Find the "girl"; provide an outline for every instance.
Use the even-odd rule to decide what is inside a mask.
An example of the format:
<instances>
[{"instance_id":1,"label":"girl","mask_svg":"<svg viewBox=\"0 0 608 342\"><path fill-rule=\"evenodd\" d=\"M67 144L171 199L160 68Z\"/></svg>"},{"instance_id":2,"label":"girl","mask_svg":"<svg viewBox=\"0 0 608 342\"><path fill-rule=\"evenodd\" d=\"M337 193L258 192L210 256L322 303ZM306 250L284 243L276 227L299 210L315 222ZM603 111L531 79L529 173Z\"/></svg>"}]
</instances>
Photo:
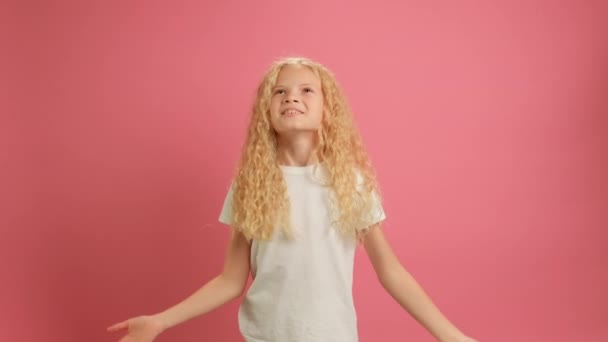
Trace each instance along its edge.
<instances>
[{"instance_id":1,"label":"girl","mask_svg":"<svg viewBox=\"0 0 608 342\"><path fill-rule=\"evenodd\" d=\"M287 58L275 62L265 75L257 91L246 141L235 177L225 199L219 220L233 229L223 270L219 275L183 301L157 314L135 317L113 325L107 329L111 331L127 330L121 342L150 342L165 330L195 317L209 312L244 293L249 274L254 278L239 309L238 318L241 333L247 342L358 342L357 321L352 296L352 277L355 249L358 242L363 245L381 284L397 302L441 342L474 342L447 320L409 273L402 267L385 238L380 226L385 217L373 169L367 156L344 97L332 73L320 64L305 58Z\"/></svg>"}]
</instances>

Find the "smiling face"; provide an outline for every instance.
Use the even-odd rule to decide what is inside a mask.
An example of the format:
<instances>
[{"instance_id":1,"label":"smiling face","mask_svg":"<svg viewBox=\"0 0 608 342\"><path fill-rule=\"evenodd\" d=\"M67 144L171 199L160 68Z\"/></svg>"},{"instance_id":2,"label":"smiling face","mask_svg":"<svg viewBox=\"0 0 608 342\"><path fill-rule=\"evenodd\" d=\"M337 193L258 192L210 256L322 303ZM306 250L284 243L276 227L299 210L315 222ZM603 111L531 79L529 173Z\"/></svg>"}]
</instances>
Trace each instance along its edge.
<instances>
[{"instance_id":1,"label":"smiling face","mask_svg":"<svg viewBox=\"0 0 608 342\"><path fill-rule=\"evenodd\" d=\"M323 97L320 80L309 67L302 65L290 65L283 66L278 76L275 87L273 88L272 97L270 103L270 117L272 126L279 135L286 135L293 133L306 131L315 132L320 130L323 116Z\"/></svg>"}]
</instances>

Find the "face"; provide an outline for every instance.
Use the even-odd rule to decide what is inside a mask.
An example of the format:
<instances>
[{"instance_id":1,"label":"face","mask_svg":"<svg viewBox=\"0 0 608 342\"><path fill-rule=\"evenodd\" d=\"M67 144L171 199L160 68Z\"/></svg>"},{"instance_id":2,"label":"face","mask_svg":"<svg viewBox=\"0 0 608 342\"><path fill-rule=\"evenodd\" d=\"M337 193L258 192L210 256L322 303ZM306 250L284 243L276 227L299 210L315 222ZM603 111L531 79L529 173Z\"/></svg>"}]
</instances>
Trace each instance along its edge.
<instances>
[{"instance_id":1,"label":"face","mask_svg":"<svg viewBox=\"0 0 608 342\"><path fill-rule=\"evenodd\" d=\"M323 112L323 98L320 80L317 77L309 67L301 65L288 65L282 68L278 76L276 84L273 90L270 105L270 117L273 128L281 135L306 131L315 132L321 128Z\"/></svg>"}]
</instances>

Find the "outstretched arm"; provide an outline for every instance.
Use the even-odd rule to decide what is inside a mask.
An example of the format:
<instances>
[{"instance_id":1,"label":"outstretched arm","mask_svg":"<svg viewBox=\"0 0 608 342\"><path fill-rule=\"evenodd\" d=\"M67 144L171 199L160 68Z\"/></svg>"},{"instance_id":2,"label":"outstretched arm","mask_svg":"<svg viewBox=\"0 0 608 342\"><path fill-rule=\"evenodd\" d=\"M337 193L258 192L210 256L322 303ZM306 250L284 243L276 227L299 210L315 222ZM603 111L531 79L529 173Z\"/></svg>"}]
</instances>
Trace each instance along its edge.
<instances>
[{"instance_id":1,"label":"outstretched arm","mask_svg":"<svg viewBox=\"0 0 608 342\"><path fill-rule=\"evenodd\" d=\"M381 228L378 224L370 228L364 238L363 244L370 260L381 284L392 297L436 338L439 342L475 342L474 340L466 336L445 317L413 277L406 271L397 258L385 237Z\"/></svg>"},{"instance_id":2,"label":"outstretched arm","mask_svg":"<svg viewBox=\"0 0 608 342\"><path fill-rule=\"evenodd\" d=\"M250 270L249 261L250 245L243 235L233 230L228 246L223 269L221 273L188 297L175 305L163 311L153 315L145 315L132 318L110 326L107 330L112 331L127 330L128 334L122 338L120 342L151 342L161 333L166 330L200 315L210 312L242 294L245 289Z\"/></svg>"},{"instance_id":3,"label":"outstretched arm","mask_svg":"<svg viewBox=\"0 0 608 342\"><path fill-rule=\"evenodd\" d=\"M241 233L232 230L232 235L228 247L222 273L213 279L185 300L159 314L159 316L167 329L195 317L211 311L242 294L245 288L250 270L249 265L249 260L250 246L248 242Z\"/></svg>"}]
</instances>

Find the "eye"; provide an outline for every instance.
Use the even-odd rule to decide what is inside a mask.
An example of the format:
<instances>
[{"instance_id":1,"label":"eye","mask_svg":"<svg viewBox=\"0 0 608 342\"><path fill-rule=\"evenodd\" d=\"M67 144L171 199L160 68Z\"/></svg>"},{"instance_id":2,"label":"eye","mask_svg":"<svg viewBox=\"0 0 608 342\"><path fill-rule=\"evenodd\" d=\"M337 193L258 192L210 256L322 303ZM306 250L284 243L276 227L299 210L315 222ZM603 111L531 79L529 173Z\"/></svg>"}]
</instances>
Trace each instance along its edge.
<instances>
[{"instance_id":1,"label":"eye","mask_svg":"<svg viewBox=\"0 0 608 342\"><path fill-rule=\"evenodd\" d=\"M283 94L285 91L283 89L279 89L275 91L274 94Z\"/></svg>"},{"instance_id":2,"label":"eye","mask_svg":"<svg viewBox=\"0 0 608 342\"><path fill-rule=\"evenodd\" d=\"M312 93L315 91L311 88L309 87L305 87L307 88L304 88L304 92L307 93Z\"/></svg>"}]
</instances>

